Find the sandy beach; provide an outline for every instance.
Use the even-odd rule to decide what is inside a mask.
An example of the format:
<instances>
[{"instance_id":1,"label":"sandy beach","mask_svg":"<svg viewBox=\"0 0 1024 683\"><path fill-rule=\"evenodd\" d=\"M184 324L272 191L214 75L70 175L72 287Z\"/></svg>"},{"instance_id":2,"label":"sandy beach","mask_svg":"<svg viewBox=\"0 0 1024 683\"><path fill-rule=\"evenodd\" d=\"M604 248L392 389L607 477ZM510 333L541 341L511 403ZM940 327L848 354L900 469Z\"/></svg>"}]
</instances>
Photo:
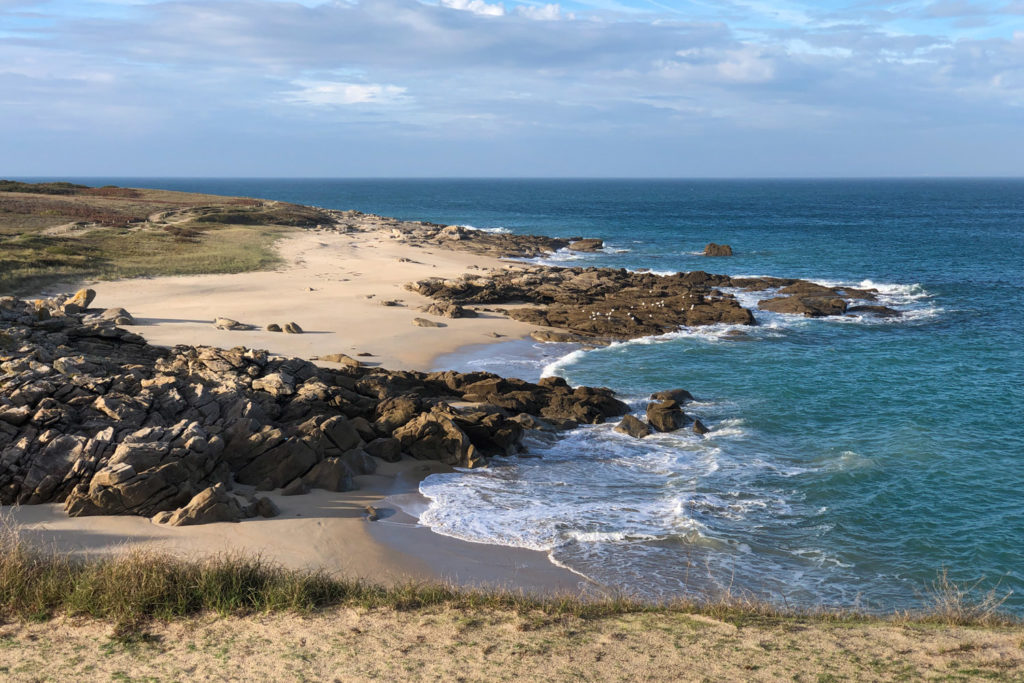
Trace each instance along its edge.
<instances>
[{"instance_id":1,"label":"sandy beach","mask_svg":"<svg viewBox=\"0 0 1024 683\"><path fill-rule=\"evenodd\" d=\"M308 358L335 353L373 353L359 360L391 369L433 369L434 358L466 346L522 338L536 327L493 314L457 319L436 318L417 310L430 300L403 288L407 282L428 277L455 277L470 270L515 267L498 259L452 250L414 246L382 232L349 233L300 230L278 242L284 265L272 271L236 274L164 277L88 283L97 293L94 306L127 308L137 322L130 329L156 345L182 344L264 348L275 354ZM379 461L376 474L356 477L359 490L337 494L320 490L294 497L269 494L283 513L276 518L169 528L135 516L67 517L59 504L5 507L1 514L31 539L60 550L84 554L146 550L193 558L226 552L260 556L291 568L318 569L387 584L411 580L508 587L534 592L578 593L586 587L582 577L552 564L543 552L463 542L436 534L418 524L414 512L429 502L417 493L419 481L433 472L451 470L439 463L405 458L396 464ZM231 317L255 329L230 331L214 329L213 318ZM298 322L304 334L266 332L268 323ZM420 317L436 320L444 327L418 327L412 322ZM374 522L365 521L367 504L378 508L381 518ZM399 301L401 305L381 306L383 300Z\"/></svg>"},{"instance_id":2,"label":"sandy beach","mask_svg":"<svg viewBox=\"0 0 1024 683\"><path fill-rule=\"evenodd\" d=\"M132 329L156 345L194 344L229 348L237 346L266 349L274 354L307 358L338 353L372 353L360 360L391 369L433 369L434 358L464 346L524 337L537 327L483 311L478 317L454 319L434 317L418 310L432 300L403 288L406 283L430 277L452 278L468 272L515 267L498 259L460 251L415 246L381 232L307 231L297 231L277 243L284 264L276 270L236 274L160 277L86 283L97 292L94 307L125 307L137 320ZM218 317L231 318L255 328L231 331L216 329L211 322ZM299 335L265 331L269 323L283 324L294 320L305 332ZM443 327L418 327L412 323L416 317L439 322ZM384 301L399 302L389 307Z\"/></svg>"}]
</instances>

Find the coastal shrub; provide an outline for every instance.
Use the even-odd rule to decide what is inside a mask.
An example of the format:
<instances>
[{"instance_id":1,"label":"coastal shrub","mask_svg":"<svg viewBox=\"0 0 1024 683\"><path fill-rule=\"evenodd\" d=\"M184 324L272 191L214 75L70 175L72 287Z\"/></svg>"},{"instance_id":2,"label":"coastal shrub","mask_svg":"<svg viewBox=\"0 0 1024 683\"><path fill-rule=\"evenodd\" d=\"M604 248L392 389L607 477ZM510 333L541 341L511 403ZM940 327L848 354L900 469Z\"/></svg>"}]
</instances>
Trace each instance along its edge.
<instances>
[{"instance_id":1,"label":"coastal shrub","mask_svg":"<svg viewBox=\"0 0 1024 683\"><path fill-rule=\"evenodd\" d=\"M0 180L0 192L34 193L39 194L66 195L72 195L80 193L81 191L91 189L87 186L65 182L35 183L26 183L18 181L4 180Z\"/></svg>"},{"instance_id":2,"label":"coastal shrub","mask_svg":"<svg viewBox=\"0 0 1024 683\"><path fill-rule=\"evenodd\" d=\"M88 188L82 191L83 194L105 197L132 198L137 198L142 195L138 190L127 188L123 188L116 186L105 186L98 188Z\"/></svg>"},{"instance_id":3,"label":"coastal shrub","mask_svg":"<svg viewBox=\"0 0 1024 683\"><path fill-rule=\"evenodd\" d=\"M39 198L18 199L0 198L0 208L9 213L28 215L57 216L69 220L76 219L109 227L123 227L146 220L146 214L128 209L116 210L109 208L99 208L83 203L73 203L63 200Z\"/></svg>"},{"instance_id":4,"label":"coastal shrub","mask_svg":"<svg viewBox=\"0 0 1024 683\"><path fill-rule=\"evenodd\" d=\"M931 582L924 594L926 606L922 612L911 617L921 621L951 626L999 622L1005 618L1000 611L1008 598L1012 595L1012 591L999 592L999 584L987 589L983 587L985 582L984 578L968 584L959 584L949 578L948 569L943 568L935 580Z\"/></svg>"}]
</instances>

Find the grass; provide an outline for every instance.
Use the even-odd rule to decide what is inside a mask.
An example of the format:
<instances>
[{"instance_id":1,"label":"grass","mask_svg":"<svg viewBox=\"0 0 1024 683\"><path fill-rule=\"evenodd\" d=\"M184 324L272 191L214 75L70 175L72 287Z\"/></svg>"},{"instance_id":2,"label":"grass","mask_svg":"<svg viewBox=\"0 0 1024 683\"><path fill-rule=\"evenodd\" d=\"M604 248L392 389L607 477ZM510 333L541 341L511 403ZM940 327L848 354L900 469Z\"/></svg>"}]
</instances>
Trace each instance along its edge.
<instances>
[{"instance_id":1,"label":"grass","mask_svg":"<svg viewBox=\"0 0 1024 683\"><path fill-rule=\"evenodd\" d=\"M185 237L165 230L122 230L111 228L93 230L83 237L57 237L41 235L26 235L10 239L0 245L0 292L23 293L52 282L87 278L110 279L145 276L243 272L271 268L281 261L274 249L275 242L286 233L287 228L259 226L255 227L218 227Z\"/></svg>"},{"instance_id":2,"label":"grass","mask_svg":"<svg viewBox=\"0 0 1024 683\"><path fill-rule=\"evenodd\" d=\"M243 272L271 268L280 262L273 245L290 229L312 226L330 221L323 211L310 207L251 199L120 188L90 188L59 183L34 185L0 180L0 294L27 294L55 282L147 276Z\"/></svg>"},{"instance_id":3,"label":"grass","mask_svg":"<svg viewBox=\"0 0 1024 683\"><path fill-rule=\"evenodd\" d=\"M408 583L390 587L334 576L322 571L288 570L255 557L225 555L202 561L186 561L159 554L138 552L83 560L26 544L13 527L0 532L0 613L26 621L49 619L57 615L86 616L122 624L137 624L148 619L178 619L209 612L227 615L289 611L306 612L341 606L411 610L435 607L508 611L531 616L525 628L565 617L590 619L632 614L701 614L740 626L797 623L806 621L857 624L873 622L960 626L1007 626L1021 623L999 611L989 592L976 602L973 590L954 585L943 574L935 585L933 607L919 613L901 613L885 618L841 610L794 610L749 597L725 596L709 602L682 601L654 603L619 595L591 599L572 595L540 597L513 591L468 589L437 583Z\"/></svg>"}]
</instances>

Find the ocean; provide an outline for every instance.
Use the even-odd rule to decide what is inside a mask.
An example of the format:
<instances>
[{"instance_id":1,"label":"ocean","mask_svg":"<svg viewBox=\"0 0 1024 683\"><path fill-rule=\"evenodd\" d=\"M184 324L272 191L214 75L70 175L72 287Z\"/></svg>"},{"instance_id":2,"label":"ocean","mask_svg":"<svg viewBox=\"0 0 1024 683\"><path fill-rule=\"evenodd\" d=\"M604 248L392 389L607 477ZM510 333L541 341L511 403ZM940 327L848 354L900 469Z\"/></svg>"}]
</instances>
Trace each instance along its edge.
<instances>
[{"instance_id":1,"label":"ocean","mask_svg":"<svg viewBox=\"0 0 1024 683\"><path fill-rule=\"evenodd\" d=\"M926 606L938 574L1007 596L1003 609L1024 615L1024 180L303 180L88 178L81 182L254 196L509 232L604 238L607 248L595 254L555 254L541 263L788 277L879 289L881 302L904 312L897 320L856 317L813 319L755 311L759 325L737 336L726 326L699 328L592 350L520 341L467 350L440 360L439 366L493 371L534 380L543 375L612 388L640 414L652 391L681 387L698 397L686 410L712 429L703 438L686 431L635 440L612 431L612 424L578 428L554 443L532 438L531 451L541 458L499 460L484 470L429 477L420 488L431 504L420 520L434 531L466 540L544 550L556 562L603 586L651 598L700 597L745 593L791 606L854 607L877 612ZM705 258L700 251L710 241L732 245L732 258ZM742 303L754 307L760 295L740 294Z\"/></svg>"}]
</instances>

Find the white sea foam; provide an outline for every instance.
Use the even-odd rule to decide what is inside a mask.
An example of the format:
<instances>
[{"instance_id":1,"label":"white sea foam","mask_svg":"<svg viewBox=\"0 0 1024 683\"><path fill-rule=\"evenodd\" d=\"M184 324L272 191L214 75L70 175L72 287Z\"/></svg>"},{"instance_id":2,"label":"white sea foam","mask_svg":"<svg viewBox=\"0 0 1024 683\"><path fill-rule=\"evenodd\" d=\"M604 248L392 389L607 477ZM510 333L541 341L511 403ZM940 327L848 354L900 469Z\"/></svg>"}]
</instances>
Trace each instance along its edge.
<instances>
[{"instance_id":1,"label":"white sea foam","mask_svg":"<svg viewBox=\"0 0 1024 683\"><path fill-rule=\"evenodd\" d=\"M644 534L630 534L625 532L617 531L612 532L606 531L587 532L583 531L571 531L566 533L564 542L593 543L607 543L626 542L650 540L658 540L659 536Z\"/></svg>"},{"instance_id":2,"label":"white sea foam","mask_svg":"<svg viewBox=\"0 0 1024 683\"><path fill-rule=\"evenodd\" d=\"M569 366L582 359L587 351L583 349L578 349L545 365L541 373L541 378L557 376L560 371Z\"/></svg>"},{"instance_id":3,"label":"white sea foam","mask_svg":"<svg viewBox=\"0 0 1024 683\"><path fill-rule=\"evenodd\" d=\"M462 224L464 225L457 226L470 230L489 233L502 234L507 234L512 233L512 230L501 226L482 228L467 224Z\"/></svg>"}]
</instances>

